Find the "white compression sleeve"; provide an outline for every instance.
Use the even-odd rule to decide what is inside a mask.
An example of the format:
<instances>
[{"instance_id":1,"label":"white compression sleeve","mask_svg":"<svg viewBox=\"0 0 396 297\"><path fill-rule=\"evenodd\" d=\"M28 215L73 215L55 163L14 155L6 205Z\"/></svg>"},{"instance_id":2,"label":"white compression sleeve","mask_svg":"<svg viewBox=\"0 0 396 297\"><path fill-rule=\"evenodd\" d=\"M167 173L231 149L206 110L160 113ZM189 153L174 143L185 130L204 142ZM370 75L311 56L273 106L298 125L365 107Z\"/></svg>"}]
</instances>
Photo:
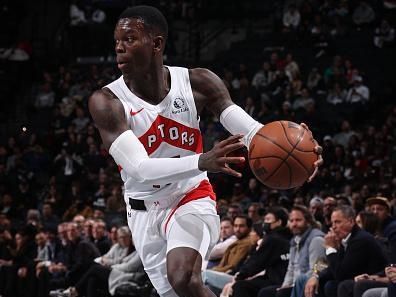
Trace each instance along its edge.
<instances>
[{"instance_id":1,"label":"white compression sleeve","mask_svg":"<svg viewBox=\"0 0 396 297\"><path fill-rule=\"evenodd\" d=\"M130 129L118 136L118 137L112 144L109 151L117 164L121 166L126 173L140 183L155 184L161 184L173 182L183 179L193 177L203 172L198 167L199 154L180 158L149 158L149 157L143 145Z\"/></svg>"},{"instance_id":2,"label":"white compression sleeve","mask_svg":"<svg viewBox=\"0 0 396 297\"><path fill-rule=\"evenodd\" d=\"M234 104L228 107L221 113L220 117L220 121L223 126L233 135L238 134L244 135L242 141L249 150L250 143L252 138L263 125L255 120L240 107Z\"/></svg>"}]
</instances>

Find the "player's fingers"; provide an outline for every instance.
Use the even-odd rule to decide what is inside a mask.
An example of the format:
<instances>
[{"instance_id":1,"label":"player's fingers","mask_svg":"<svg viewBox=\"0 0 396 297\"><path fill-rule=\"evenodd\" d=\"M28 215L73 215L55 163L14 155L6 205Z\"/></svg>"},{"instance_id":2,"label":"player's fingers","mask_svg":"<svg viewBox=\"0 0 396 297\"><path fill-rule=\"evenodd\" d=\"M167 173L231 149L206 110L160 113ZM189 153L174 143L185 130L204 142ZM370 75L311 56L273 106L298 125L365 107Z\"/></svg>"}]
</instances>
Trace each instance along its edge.
<instances>
[{"instance_id":1,"label":"player's fingers","mask_svg":"<svg viewBox=\"0 0 396 297\"><path fill-rule=\"evenodd\" d=\"M317 168L322 165L324 161L321 155L320 154L318 160L314 162L314 166Z\"/></svg>"},{"instance_id":2,"label":"player's fingers","mask_svg":"<svg viewBox=\"0 0 396 297\"><path fill-rule=\"evenodd\" d=\"M231 168L226 164L227 165L220 170L220 171L224 173L232 176L239 177L239 178L243 176L242 175L241 173L236 171Z\"/></svg>"},{"instance_id":3,"label":"player's fingers","mask_svg":"<svg viewBox=\"0 0 396 297\"><path fill-rule=\"evenodd\" d=\"M300 123L300 127L301 125L304 129L309 130L308 126L304 123Z\"/></svg>"},{"instance_id":4,"label":"player's fingers","mask_svg":"<svg viewBox=\"0 0 396 297\"><path fill-rule=\"evenodd\" d=\"M308 182L311 182L315 176L316 176L318 171L318 167L315 166L314 172L312 174L308 179Z\"/></svg>"},{"instance_id":5,"label":"player's fingers","mask_svg":"<svg viewBox=\"0 0 396 297\"><path fill-rule=\"evenodd\" d=\"M221 148L219 152L221 156L222 155L225 155L231 152L239 149L245 146L244 145L242 142L237 142L235 143L229 144Z\"/></svg>"},{"instance_id":6,"label":"player's fingers","mask_svg":"<svg viewBox=\"0 0 396 297\"><path fill-rule=\"evenodd\" d=\"M301 123L300 126L302 126L306 131L307 129L307 131L310 135L310 136L313 140L313 135L311 130L309 128L305 123Z\"/></svg>"},{"instance_id":7,"label":"player's fingers","mask_svg":"<svg viewBox=\"0 0 396 297\"><path fill-rule=\"evenodd\" d=\"M240 141L243 137L244 136L240 134L236 134L236 135L231 136L226 139L219 142L218 145L219 147L223 147L229 144L236 143L236 142L240 142Z\"/></svg>"},{"instance_id":8,"label":"player's fingers","mask_svg":"<svg viewBox=\"0 0 396 297\"><path fill-rule=\"evenodd\" d=\"M320 154L318 155L322 154L323 150L324 149L320 146L318 145L317 144L314 148L315 153ZM315 141L316 143L316 140Z\"/></svg>"},{"instance_id":9,"label":"player's fingers","mask_svg":"<svg viewBox=\"0 0 396 297\"><path fill-rule=\"evenodd\" d=\"M227 164L239 164L245 162L245 158L243 157L226 157L222 158L223 162Z\"/></svg>"}]
</instances>

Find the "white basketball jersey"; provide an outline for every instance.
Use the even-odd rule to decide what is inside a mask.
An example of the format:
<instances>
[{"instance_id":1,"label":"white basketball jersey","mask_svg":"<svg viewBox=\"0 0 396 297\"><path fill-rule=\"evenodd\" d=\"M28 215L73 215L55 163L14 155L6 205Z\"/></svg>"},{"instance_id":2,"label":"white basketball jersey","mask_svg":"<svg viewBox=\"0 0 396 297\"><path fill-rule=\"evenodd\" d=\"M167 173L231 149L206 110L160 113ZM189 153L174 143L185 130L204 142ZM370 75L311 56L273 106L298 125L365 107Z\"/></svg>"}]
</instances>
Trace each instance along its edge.
<instances>
[{"instance_id":1,"label":"white basketball jersey","mask_svg":"<svg viewBox=\"0 0 396 297\"><path fill-rule=\"evenodd\" d=\"M203 149L202 138L199 128L199 119L196 108L190 83L188 69L179 67L168 67L171 79L171 87L169 93L159 104L155 105L148 103L134 94L127 86L122 76L106 86L119 98L124 107L126 117L130 128L144 146L149 156L153 158L177 158L202 153ZM125 185L125 195L135 199L153 199L158 200L172 196L176 199L183 196L192 189L200 184L202 180L207 179L207 174L204 172L192 178L184 179L169 184L153 185L142 184L137 182L123 170L119 167L122 179Z\"/></svg>"}]
</instances>

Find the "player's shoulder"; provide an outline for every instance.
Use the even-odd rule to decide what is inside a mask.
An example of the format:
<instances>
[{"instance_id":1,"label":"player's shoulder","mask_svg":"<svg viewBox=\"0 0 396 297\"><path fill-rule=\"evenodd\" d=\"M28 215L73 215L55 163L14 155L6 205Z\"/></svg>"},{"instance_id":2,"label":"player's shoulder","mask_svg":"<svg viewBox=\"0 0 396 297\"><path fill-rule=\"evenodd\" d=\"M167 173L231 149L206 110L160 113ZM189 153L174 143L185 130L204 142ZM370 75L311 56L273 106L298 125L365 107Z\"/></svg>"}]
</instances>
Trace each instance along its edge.
<instances>
[{"instance_id":1,"label":"player's shoulder","mask_svg":"<svg viewBox=\"0 0 396 297\"><path fill-rule=\"evenodd\" d=\"M217 78L217 75L213 72L210 70L206 68L190 68L189 70L188 68L189 74L191 79L209 79L214 77L215 75Z\"/></svg>"},{"instance_id":2,"label":"player's shoulder","mask_svg":"<svg viewBox=\"0 0 396 297\"><path fill-rule=\"evenodd\" d=\"M104 109L112 107L112 106L121 104L119 100L114 93L109 90L108 88L103 88L97 90L92 93L89 99L89 108L92 109Z\"/></svg>"},{"instance_id":3,"label":"player's shoulder","mask_svg":"<svg viewBox=\"0 0 396 297\"><path fill-rule=\"evenodd\" d=\"M193 69L189 69L189 73L191 85L193 86L193 89L197 89L195 88L201 89L202 87L209 88L215 88L220 84L222 83L221 79L213 72L210 70L206 68L191 68Z\"/></svg>"}]
</instances>

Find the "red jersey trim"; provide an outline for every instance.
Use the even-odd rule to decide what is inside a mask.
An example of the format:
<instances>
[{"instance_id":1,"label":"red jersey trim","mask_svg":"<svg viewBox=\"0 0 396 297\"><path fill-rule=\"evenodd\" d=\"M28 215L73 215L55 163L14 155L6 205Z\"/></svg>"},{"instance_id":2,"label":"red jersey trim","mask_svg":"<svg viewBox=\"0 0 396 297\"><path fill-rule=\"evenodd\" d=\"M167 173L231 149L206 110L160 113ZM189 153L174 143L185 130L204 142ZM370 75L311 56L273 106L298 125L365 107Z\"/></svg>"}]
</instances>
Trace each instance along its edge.
<instances>
[{"instance_id":1,"label":"red jersey trim","mask_svg":"<svg viewBox=\"0 0 396 297\"><path fill-rule=\"evenodd\" d=\"M209 182L208 180L203 180L197 187L186 194L179 202L176 206L171 212L166 220L166 222L164 228L165 233L166 233L168 224L171 218L179 207L191 201L192 201L208 197L214 201L216 201L216 195L213 190L212 186Z\"/></svg>"}]
</instances>

